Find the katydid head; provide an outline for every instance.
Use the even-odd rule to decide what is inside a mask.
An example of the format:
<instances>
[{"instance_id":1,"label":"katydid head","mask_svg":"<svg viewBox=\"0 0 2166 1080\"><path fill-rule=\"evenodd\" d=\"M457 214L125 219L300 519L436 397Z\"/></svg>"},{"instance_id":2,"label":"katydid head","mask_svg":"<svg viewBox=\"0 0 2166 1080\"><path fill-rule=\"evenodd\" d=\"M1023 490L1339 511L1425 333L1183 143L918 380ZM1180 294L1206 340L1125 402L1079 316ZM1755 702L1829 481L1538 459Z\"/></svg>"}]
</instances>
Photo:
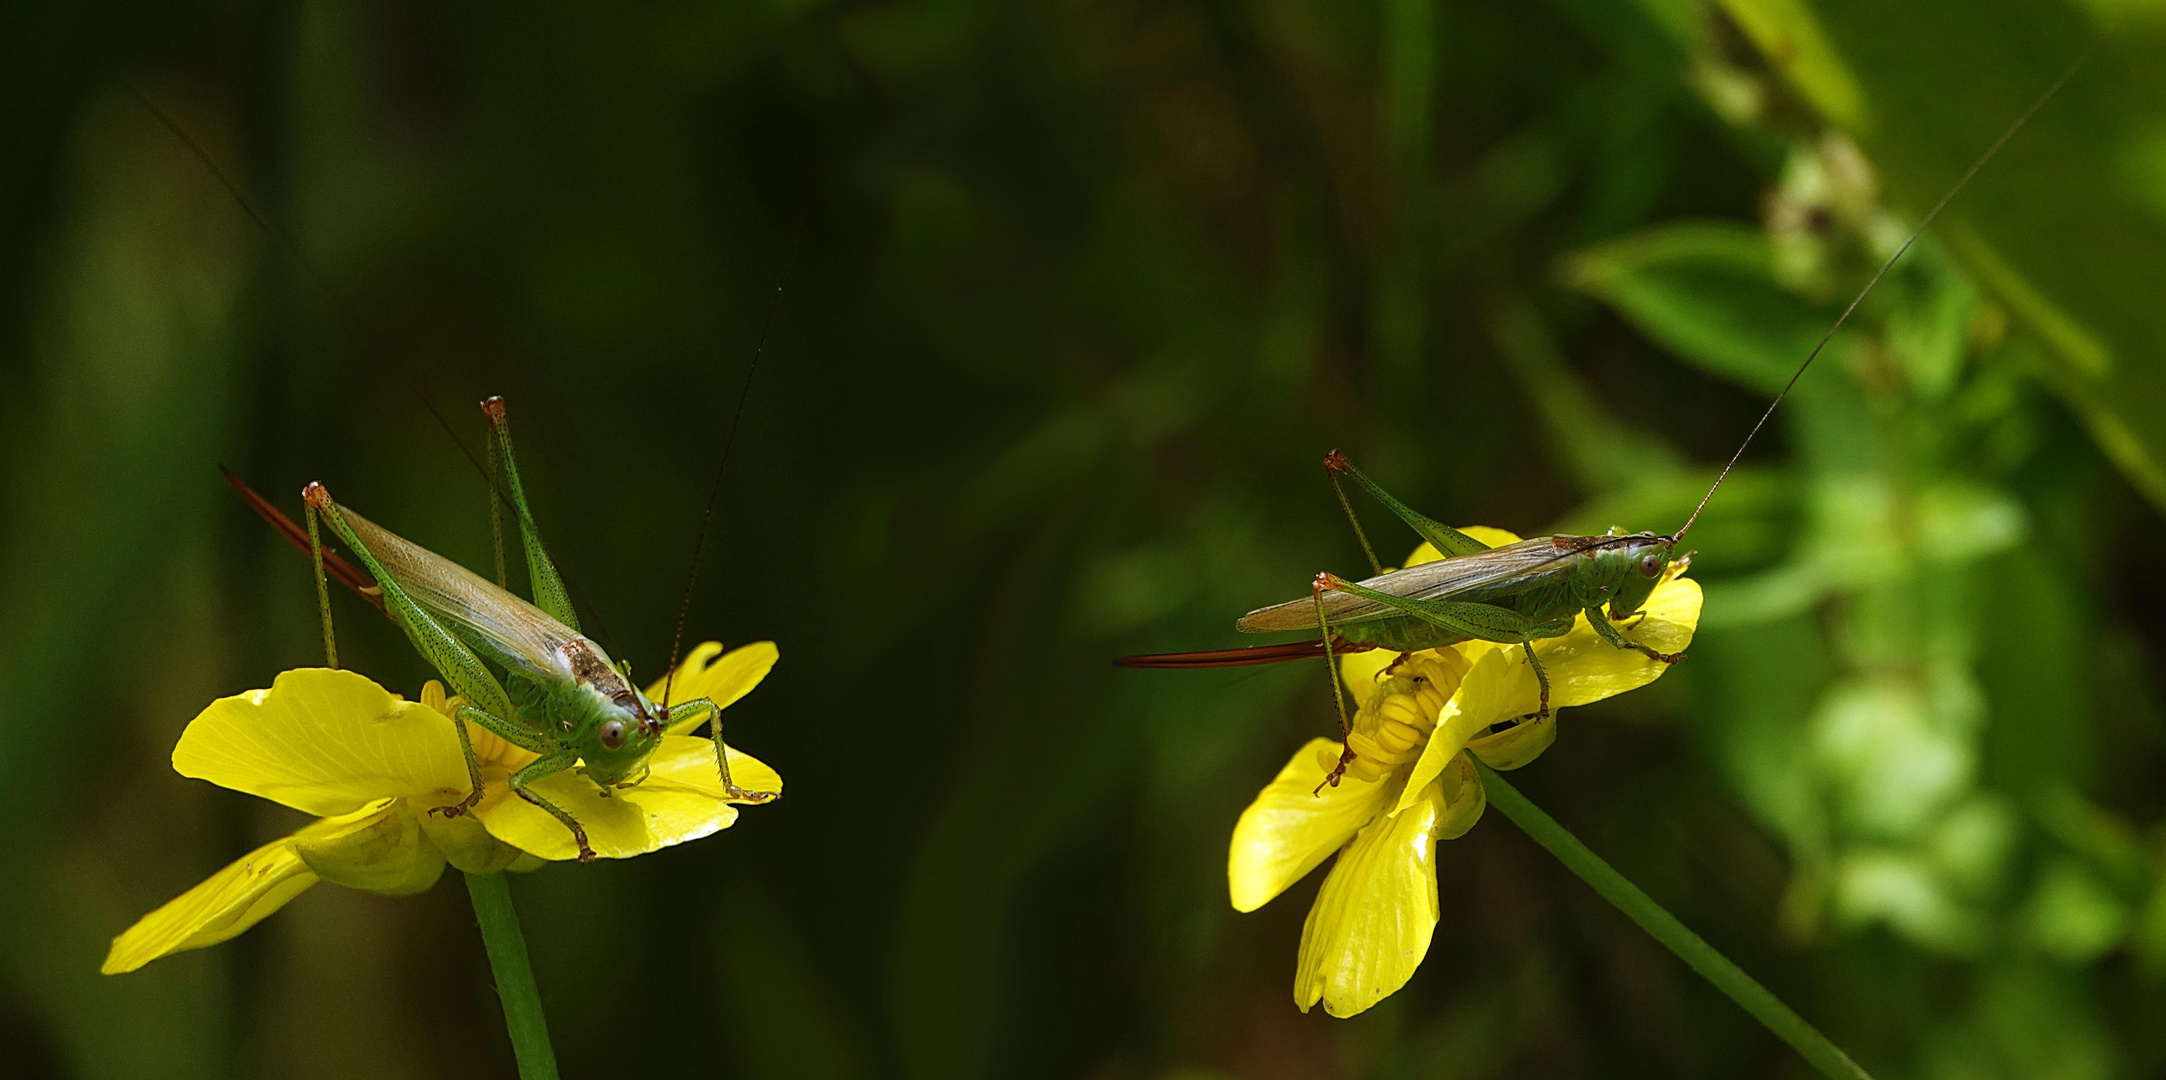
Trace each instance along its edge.
<instances>
[{"instance_id":1,"label":"katydid head","mask_svg":"<svg viewBox=\"0 0 2166 1080\"><path fill-rule=\"evenodd\" d=\"M1609 564L1614 589L1609 604L1609 616L1614 619L1626 618L1637 612L1668 572L1676 549L1676 537L1648 533L1619 537L1605 545L1596 557Z\"/></svg>"},{"instance_id":2,"label":"katydid head","mask_svg":"<svg viewBox=\"0 0 2166 1080\"><path fill-rule=\"evenodd\" d=\"M628 702L621 698L609 701L603 708L601 720L576 740L589 779L605 787L617 785L642 772L664 733L664 720L660 709L634 689Z\"/></svg>"}]
</instances>

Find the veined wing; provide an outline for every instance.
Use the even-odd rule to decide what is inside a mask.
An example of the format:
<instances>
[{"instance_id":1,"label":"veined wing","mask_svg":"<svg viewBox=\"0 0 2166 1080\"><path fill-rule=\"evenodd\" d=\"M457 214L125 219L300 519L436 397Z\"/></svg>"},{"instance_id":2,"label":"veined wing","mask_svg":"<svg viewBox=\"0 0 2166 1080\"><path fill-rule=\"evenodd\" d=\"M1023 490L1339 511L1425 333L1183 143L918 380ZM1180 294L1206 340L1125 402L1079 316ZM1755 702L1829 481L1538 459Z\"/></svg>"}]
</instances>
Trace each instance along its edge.
<instances>
[{"instance_id":1,"label":"veined wing","mask_svg":"<svg viewBox=\"0 0 2166 1080\"><path fill-rule=\"evenodd\" d=\"M1601 544L1605 537L1556 536L1534 538L1492 549L1409 567L1360 581L1364 587L1395 596L1416 600L1453 599L1478 601L1570 571L1573 558ZM1243 632L1268 632L1317 628L1317 606L1312 598L1272 605L1250 612L1237 621L1236 629ZM1329 591L1323 594L1323 610L1333 624L1365 621L1399 614L1381 603L1343 592Z\"/></svg>"},{"instance_id":2,"label":"veined wing","mask_svg":"<svg viewBox=\"0 0 2166 1080\"><path fill-rule=\"evenodd\" d=\"M360 540L416 603L497 662L550 678L573 678L564 648L582 636L529 603L455 563L368 521L341 503L339 510Z\"/></svg>"}]
</instances>

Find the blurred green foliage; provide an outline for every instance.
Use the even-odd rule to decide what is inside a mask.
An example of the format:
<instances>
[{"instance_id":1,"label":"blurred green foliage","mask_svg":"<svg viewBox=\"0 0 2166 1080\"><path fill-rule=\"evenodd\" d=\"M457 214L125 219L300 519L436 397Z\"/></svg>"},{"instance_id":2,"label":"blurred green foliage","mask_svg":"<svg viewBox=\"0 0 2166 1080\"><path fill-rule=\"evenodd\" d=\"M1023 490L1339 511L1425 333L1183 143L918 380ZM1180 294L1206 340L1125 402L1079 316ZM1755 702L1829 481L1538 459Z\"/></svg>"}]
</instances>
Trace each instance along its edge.
<instances>
[{"instance_id":1,"label":"blurred green foliage","mask_svg":"<svg viewBox=\"0 0 2166 1080\"><path fill-rule=\"evenodd\" d=\"M2166 328L2151 294L2166 275L2166 18L2113 0L1892 5L1836 0L1079 4L930 0L839 5L774 1L665 7L19 3L0 11L0 469L0 851L0 1073L39 1076L510 1075L478 941L456 885L403 901L319 888L240 940L112 980L94 973L111 934L289 821L254 801L177 778L165 755L198 708L317 658L307 570L223 490L221 461L275 495L319 477L376 520L475 567L488 562L482 482L423 402L476 448L482 395L509 397L541 525L619 656L660 669L706 487L776 281L788 281L692 600L693 637L780 641L783 664L731 717L732 739L782 769L791 794L720 837L623 864L546 869L516 887L567 1074L832 1076L1801 1076L1799 1062L1498 819L1442 850L1443 921L1424 971L1392 1001L1349 1023L1291 1009L1291 962L1310 883L1251 917L1227 909L1223 854L1234 817L1292 749L1333 722L1315 666L1203 674L1114 671L1117 653L1232 644L1231 617L1360 561L1318 467L1333 446L1432 515L1517 529L1675 528L1781 380L1872 266L2031 98L2087 47L2093 57L1863 307L1691 535L1710 600L1692 662L1651 690L1567 715L1559 746L1514 781L1886 1079L2157 1075L2166 959L2166 729L2158 706L2166 579L2152 553L2166 491ZM410 694L427 673L388 625L342 600L347 662ZM268 238L125 86L172 112L304 255Z\"/></svg>"}]
</instances>

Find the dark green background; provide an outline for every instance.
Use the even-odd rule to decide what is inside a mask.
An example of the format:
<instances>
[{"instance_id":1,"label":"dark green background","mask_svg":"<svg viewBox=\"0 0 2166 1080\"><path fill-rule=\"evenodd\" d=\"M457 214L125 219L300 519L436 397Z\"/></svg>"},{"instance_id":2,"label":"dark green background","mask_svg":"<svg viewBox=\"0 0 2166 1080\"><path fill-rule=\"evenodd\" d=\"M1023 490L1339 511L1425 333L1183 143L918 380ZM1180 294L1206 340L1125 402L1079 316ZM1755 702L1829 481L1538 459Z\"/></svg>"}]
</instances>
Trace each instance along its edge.
<instances>
[{"instance_id":1,"label":"dark green background","mask_svg":"<svg viewBox=\"0 0 2166 1080\"><path fill-rule=\"evenodd\" d=\"M567 1076L1802 1076L1785 1049L1495 816L1439 854L1443 918L1425 967L1396 998L1350 1022L1292 1009L1292 959L1314 878L1253 916L1226 907L1223 853L1234 817L1297 745L1334 727L1315 666L1185 675L1112 669L1122 652L1234 645L1233 616L1361 563L1318 464L1334 446L1438 518L1513 528L1671 528L1871 260L1860 223L1912 222L2075 55L2093 58L1871 302L1694 535L1711 601L1695 661L1650 690L1566 715L1558 746L1514 781L1885 1078L2157 1076L2166 956L2166 737L2155 685L2166 632L2157 507L2166 497L2166 15L2113 3L1247 1L460 6L400 3L11 3L0 25L0 1076L492 1076L512 1067L461 888L394 900L321 886L237 941L112 979L94 973L113 933L298 817L172 774L166 754L202 705L320 659L307 569L223 489L220 462L282 500L317 478L376 520L473 567L488 565L484 484L426 404L478 449L482 395L507 395L544 534L620 656L661 671L703 501L778 280L787 286L727 470L691 609L689 639L778 640L782 664L730 717L731 740L781 769L790 794L718 837L620 864L554 867L514 882ZM335 598L346 662L409 695L429 673L385 622ZM1855 139L1882 186L1816 212L1795 162L1838 130ZM268 237L127 86L169 111L297 249ZM1370 513L1388 558L1412 541Z\"/></svg>"}]
</instances>

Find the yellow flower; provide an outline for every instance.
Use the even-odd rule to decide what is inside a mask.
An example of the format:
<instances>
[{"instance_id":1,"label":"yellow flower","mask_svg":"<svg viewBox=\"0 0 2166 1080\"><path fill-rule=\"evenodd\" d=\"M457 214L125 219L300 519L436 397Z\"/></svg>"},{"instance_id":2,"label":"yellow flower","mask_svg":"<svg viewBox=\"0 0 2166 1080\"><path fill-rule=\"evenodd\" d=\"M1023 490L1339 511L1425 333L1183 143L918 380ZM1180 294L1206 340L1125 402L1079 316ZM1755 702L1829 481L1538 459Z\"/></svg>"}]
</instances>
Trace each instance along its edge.
<instances>
[{"instance_id":1,"label":"yellow flower","mask_svg":"<svg viewBox=\"0 0 2166 1080\"><path fill-rule=\"evenodd\" d=\"M734 824L739 812L722 785L712 741L691 735L703 721L671 724L649 760L650 773L638 786L608 793L574 769L560 772L528 788L572 814L585 827L593 850L603 858L627 858L709 835ZM486 782L484 798L473 810L496 839L550 860L570 860L579 855L573 837L560 821L508 790L508 776L538 756L469 725ZM693 649L678 669L668 696L677 703L707 697L723 710L757 686L780 657L773 642L759 642L724 653L721 644L709 641ZM732 779L743 790L780 793L783 781L771 767L733 748L728 751ZM659 680L646 691L650 699L662 705L665 680Z\"/></svg>"},{"instance_id":2,"label":"yellow flower","mask_svg":"<svg viewBox=\"0 0 2166 1080\"><path fill-rule=\"evenodd\" d=\"M218 700L189 723L173 753L177 772L294 807L321 819L250 853L157 910L116 938L101 971L118 974L175 952L217 944L247 929L320 880L390 895L409 895L430 887L447 863L471 874L530 869L578 854L567 828L508 790L509 775L537 757L474 725L467 727L484 776L484 799L467 815L450 819L430 811L459 802L470 786L442 686L428 682L419 702L407 701L352 671L312 668L282 672L272 687ZM608 794L571 769L532 786L580 819L599 855L629 857L711 834L733 823L738 813L723 794L711 741L688 734L692 725L670 729L651 759L652 772L642 785ZM757 685L777 660L776 646L765 641L726 653L711 641L695 648L678 670L672 694L679 701L705 696L726 707ZM741 787L779 792L781 778L758 760L731 750L731 771Z\"/></svg>"},{"instance_id":3,"label":"yellow flower","mask_svg":"<svg viewBox=\"0 0 2166 1080\"><path fill-rule=\"evenodd\" d=\"M1439 914L1435 843L1461 836L1477 822L1487 802L1470 754L1500 771L1525 766L1555 741L1556 717L1522 721L1538 706L1539 686L1519 646L1470 642L1407 654L1379 650L1347 656L1340 666L1358 706L1346 744L1356 753L1337 787L1324 784L1346 747L1321 737L1302 747L1242 815L1234 831L1229 860L1230 896L1236 911L1256 910L1335 853L1339 856L1313 902L1300 943L1293 996L1303 1012L1320 1001L1332 1016L1347 1017L1365 1010L1404 985L1427 952ZM1535 651L1551 680L1553 709L1597 701L1653 682L1668 666L1604 642L1582 617L1568 635L1535 643ZM1667 653L1683 652L1696 628L1702 595L1678 563L1623 630L1628 639ZM1520 539L1502 530L1475 527L1464 531L1492 547ZM1440 557L1426 543L1409 560L1409 566Z\"/></svg>"}]
</instances>

